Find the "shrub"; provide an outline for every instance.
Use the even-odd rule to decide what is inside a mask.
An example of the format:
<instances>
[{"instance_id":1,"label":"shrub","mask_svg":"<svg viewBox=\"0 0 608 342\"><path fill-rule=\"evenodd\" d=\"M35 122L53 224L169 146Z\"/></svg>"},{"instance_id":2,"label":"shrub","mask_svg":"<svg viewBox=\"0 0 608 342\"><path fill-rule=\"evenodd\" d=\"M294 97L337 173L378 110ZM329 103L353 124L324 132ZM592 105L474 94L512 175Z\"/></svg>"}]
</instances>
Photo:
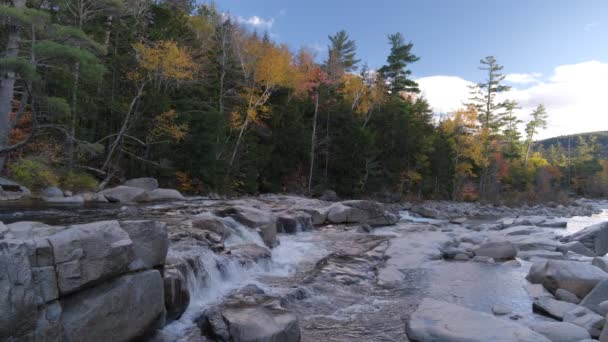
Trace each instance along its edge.
<instances>
[{"instance_id":1,"label":"shrub","mask_svg":"<svg viewBox=\"0 0 608 342\"><path fill-rule=\"evenodd\" d=\"M76 172L72 171L67 173L61 180L61 186L64 190L68 190L74 192L88 191L92 191L96 189L98 185L98 181L94 177L88 173L84 172Z\"/></svg>"},{"instance_id":2,"label":"shrub","mask_svg":"<svg viewBox=\"0 0 608 342\"><path fill-rule=\"evenodd\" d=\"M38 190L50 186L56 186L59 182L59 178L50 166L40 159L35 157L33 158L21 158L8 167L12 178L12 179L21 184L33 190Z\"/></svg>"}]
</instances>

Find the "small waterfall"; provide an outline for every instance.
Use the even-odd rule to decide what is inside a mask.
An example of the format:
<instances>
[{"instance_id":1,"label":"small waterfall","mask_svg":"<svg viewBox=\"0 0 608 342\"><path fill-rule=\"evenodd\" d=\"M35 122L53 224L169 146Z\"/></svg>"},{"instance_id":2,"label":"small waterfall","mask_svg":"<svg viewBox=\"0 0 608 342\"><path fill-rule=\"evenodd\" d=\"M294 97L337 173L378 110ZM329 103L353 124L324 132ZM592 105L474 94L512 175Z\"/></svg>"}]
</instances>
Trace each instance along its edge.
<instances>
[{"instance_id":1,"label":"small waterfall","mask_svg":"<svg viewBox=\"0 0 608 342\"><path fill-rule=\"evenodd\" d=\"M255 231L247 227L230 217L225 217L221 219L229 230L228 236L225 240L224 243L226 247L242 244L253 243L265 247L265 245L260 235Z\"/></svg>"}]
</instances>

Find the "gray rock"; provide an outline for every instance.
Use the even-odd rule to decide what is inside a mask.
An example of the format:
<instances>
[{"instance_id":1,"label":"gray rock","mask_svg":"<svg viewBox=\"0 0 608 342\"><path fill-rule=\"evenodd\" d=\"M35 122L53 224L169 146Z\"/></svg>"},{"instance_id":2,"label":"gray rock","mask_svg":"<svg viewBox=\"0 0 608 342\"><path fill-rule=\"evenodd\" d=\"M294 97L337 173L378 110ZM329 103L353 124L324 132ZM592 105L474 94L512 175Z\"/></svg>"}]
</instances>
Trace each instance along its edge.
<instances>
[{"instance_id":1,"label":"gray rock","mask_svg":"<svg viewBox=\"0 0 608 342\"><path fill-rule=\"evenodd\" d=\"M141 203L153 202L166 201L173 201L184 200L185 198L179 191L172 189L159 189L161 188L153 190L147 191L135 197L133 201Z\"/></svg>"},{"instance_id":2,"label":"gray rock","mask_svg":"<svg viewBox=\"0 0 608 342\"><path fill-rule=\"evenodd\" d=\"M128 180L122 185L130 187L134 187L146 190L147 191L151 191L156 189L159 187L158 182L156 179L147 177L142 177L144 178L137 178Z\"/></svg>"},{"instance_id":3,"label":"gray rock","mask_svg":"<svg viewBox=\"0 0 608 342\"><path fill-rule=\"evenodd\" d=\"M198 229L207 230L211 232L215 233L225 238L229 234L224 223L221 218L208 212L195 215L192 219L192 227Z\"/></svg>"},{"instance_id":4,"label":"gray rock","mask_svg":"<svg viewBox=\"0 0 608 342\"><path fill-rule=\"evenodd\" d=\"M554 228L566 228L567 226L568 221L565 219L547 219L547 220L537 225L541 227Z\"/></svg>"},{"instance_id":5,"label":"gray rock","mask_svg":"<svg viewBox=\"0 0 608 342\"><path fill-rule=\"evenodd\" d=\"M518 251L517 257L523 260L529 261L532 260L532 261L545 259L562 260L566 258L561 252L557 252L540 250L534 251Z\"/></svg>"},{"instance_id":6,"label":"gray rock","mask_svg":"<svg viewBox=\"0 0 608 342\"><path fill-rule=\"evenodd\" d=\"M231 247L228 252L231 256L239 260L240 263L244 265L250 265L265 260L269 260L272 255L268 249L255 244L244 244Z\"/></svg>"},{"instance_id":7,"label":"gray rock","mask_svg":"<svg viewBox=\"0 0 608 342\"><path fill-rule=\"evenodd\" d=\"M608 316L608 300L600 303L596 312L605 318L607 314Z\"/></svg>"},{"instance_id":8,"label":"gray rock","mask_svg":"<svg viewBox=\"0 0 608 342\"><path fill-rule=\"evenodd\" d=\"M513 259L517 256L518 251L515 245L510 242L489 242L483 244L477 248L473 250L475 255L484 256L492 258L496 260L506 260Z\"/></svg>"},{"instance_id":9,"label":"gray rock","mask_svg":"<svg viewBox=\"0 0 608 342\"><path fill-rule=\"evenodd\" d=\"M468 255L463 253L460 253L455 256L454 255L454 260L461 261L468 261L470 259Z\"/></svg>"},{"instance_id":10,"label":"gray rock","mask_svg":"<svg viewBox=\"0 0 608 342\"><path fill-rule=\"evenodd\" d=\"M247 206L238 205L224 209L215 212L221 217L229 216L234 218L234 219L242 224L254 229L259 229L259 230L264 241L267 246L272 247L276 245L276 236L277 230L276 217L270 212Z\"/></svg>"},{"instance_id":11,"label":"gray rock","mask_svg":"<svg viewBox=\"0 0 608 342\"><path fill-rule=\"evenodd\" d=\"M339 198L336 192L332 190L327 190L323 192L319 199L323 201L334 202L339 201Z\"/></svg>"},{"instance_id":12,"label":"gray rock","mask_svg":"<svg viewBox=\"0 0 608 342\"><path fill-rule=\"evenodd\" d=\"M382 204L376 202L363 200L351 200L332 204L328 209L327 220L331 223L341 224L342 223L364 223L373 226L381 226L392 225L398 222L399 218L397 215L386 210Z\"/></svg>"},{"instance_id":13,"label":"gray rock","mask_svg":"<svg viewBox=\"0 0 608 342\"><path fill-rule=\"evenodd\" d=\"M133 202L136 197L144 193L146 190L139 188L135 187L123 186L119 186L117 187L101 191L99 194L103 195L109 202L117 202L122 203L129 202Z\"/></svg>"},{"instance_id":14,"label":"gray rock","mask_svg":"<svg viewBox=\"0 0 608 342\"><path fill-rule=\"evenodd\" d=\"M562 239L563 243L564 242L580 241L586 247L594 252L598 256L602 256L608 254L608 221L607 221L586 228Z\"/></svg>"},{"instance_id":15,"label":"gray rock","mask_svg":"<svg viewBox=\"0 0 608 342\"><path fill-rule=\"evenodd\" d=\"M57 280L60 292L63 295L73 292L87 285L105 280L126 271L134 259L133 242L117 221L103 221L81 225L76 225L51 236L48 239L53 248L53 255L57 276Z\"/></svg>"},{"instance_id":16,"label":"gray rock","mask_svg":"<svg viewBox=\"0 0 608 342\"><path fill-rule=\"evenodd\" d=\"M107 198L100 193L99 193L86 192L79 195L83 197L83 198L85 202L90 203L107 203L109 202Z\"/></svg>"},{"instance_id":17,"label":"gray rock","mask_svg":"<svg viewBox=\"0 0 608 342\"><path fill-rule=\"evenodd\" d=\"M511 313L512 313L512 309L510 307L503 305L499 304L492 306L492 312L496 315L500 316L507 315Z\"/></svg>"},{"instance_id":18,"label":"gray rock","mask_svg":"<svg viewBox=\"0 0 608 342\"><path fill-rule=\"evenodd\" d=\"M164 322L165 309L164 305L163 282L159 272L155 270L149 270L137 273L125 275L100 285L80 292L61 300L63 311L62 316L63 340L68 341L88 341L92 342L119 341L127 341L143 335L147 332L160 327Z\"/></svg>"},{"instance_id":19,"label":"gray rock","mask_svg":"<svg viewBox=\"0 0 608 342\"><path fill-rule=\"evenodd\" d=\"M604 280L594 287L592 291L585 297L583 299L580 303L580 305L589 309L597 313L601 313L599 305L603 302L608 300L608 280Z\"/></svg>"},{"instance_id":20,"label":"gray rock","mask_svg":"<svg viewBox=\"0 0 608 342\"><path fill-rule=\"evenodd\" d=\"M570 251L584 256L593 257L595 256L595 253L583 245L581 242L577 241L571 241L573 242L566 243L562 245L557 247L557 250L565 254Z\"/></svg>"},{"instance_id":21,"label":"gray rock","mask_svg":"<svg viewBox=\"0 0 608 342\"><path fill-rule=\"evenodd\" d=\"M563 301L575 304L579 304L582 300L579 298L574 294L569 291L562 289L558 289L555 294L555 298L561 301Z\"/></svg>"},{"instance_id":22,"label":"gray rock","mask_svg":"<svg viewBox=\"0 0 608 342\"><path fill-rule=\"evenodd\" d=\"M603 317L584 307L579 307L573 310L569 311L564 314L563 321L574 324L580 326L584 328L588 331L591 336L595 338L600 336L602 329L604 325L605 321L604 317Z\"/></svg>"},{"instance_id":23,"label":"gray rock","mask_svg":"<svg viewBox=\"0 0 608 342\"><path fill-rule=\"evenodd\" d=\"M57 187L53 186L52 186L45 188L41 193L43 197L51 198L56 197L64 197L64 194L62 190Z\"/></svg>"},{"instance_id":24,"label":"gray rock","mask_svg":"<svg viewBox=\"0 0 608 342\"><path fill-rule=\"evenodd\" d=\"M476 262L489 263L493 263L495 262L493 258L488 257L484 256L475 256L472 260Z\"/></svg>"},{"instance_id":25,"label":"gray rock","mask_svg":"<svg viewBox=\"0 0 608 342\"><path fill-rule=\"evenodd\" d=\"M78 196L64 197L44 197L43 200L48 203L61 204L84 204L85 202L84 198L82 196L76 195Z\"/></svg>"},{"instance_id":26,"label":"gray rock","mask_svg":"<svg viewBox=\"0 0 608 342\"><path fill-rule=\"evenodd\" d=\"M600 268L601 269L606 272L608 272L608 259L607 259L604 257L595 257L592 261L592 265L593 265Z\"/></svg>"},{"instance_id":27,"label":"gray rock","mask_svg":"<svg viewBox=\"0 0 608 342\"><path fill-rule=\"evenodd\" d=\"M153 268L159 266L164 265L169 246L169 242L166 224L156 221L122 221L119 226L126 231L133 244L133 250L135 254L135 258L129 266L130 271L140 270Z\"/></svg>"},{"instance_id":28,"label":"gray rock","mask_svg":"<svg viewBox=\"0 0 608 342\"><path fill-rule=\"evenodd\" d=\"M557 300L552 298L543 296L538 298L534 300L533 305L533 309L534 311L542 313L559 320L563 320L563 317L569 312L577 309L579 306L575 304Z\"/></svg>"},{"instance_id":29,"label":"gray rock","mask_svg":"<svg viewBox=\"0 0 608 342\"><path fill-rule=\"evenodd\" d=\"M576 342L581 340L588 339L591 337L586 329L571 323L561 322L531 322L527 325L530 329L544 336L553 342Z\"/></svg>"},{"instance_id":30,"label":"gray rock","mask_svg":"<svg viewBox=\"0 0 608 342\"><path fill-rule=\"evenodd\" d=\"M580 298L584 298L594 287L602 281L608 278L608 274L597 267L583 262L571 261L549 260L550 261L536 263L532 266L527 277L530 282L543 285L548 290L553 293L559 288L567 290L571 292Z\"/></svg>"},{"instance_id":31,"label":"gray rock","mask_svg":"<svg viewBox=\"0 0 608 342\"><path fill-rule=\"evenodd\" d=\"M534 299L536 299L542 297L546 297L553 298L553 294L552 294L545 289L542 285L538 284L532 284L528 283L524 285L524 287L530 296Z\"/></svg>"},{"instance_id":32,"label":"gray rock","mask_svg":"<svg viewBox=\"0 0 608 342\"><path fill-rule=\"evenodd\" d=\"M410 340L421 342L486 342L490 341L499 342L549 342L550 340L526 327L510 321L497 318L489 314L475 311L456 305L438 301L427 298L423 300L408 322L405 330Z\"/></svg>"},{"instance_id":33,"label":"gray rock","mask_svg":"<svg viewBox=\"0 0 608 342\"><path fill-rule=\"evenodd\" d=\"M259 293L259 291L248 292L228 299L224 304L207 310L201 317L196 320L201 330L214 340L241 342L299 342L301 338L300 328L297 316L292 312L282 307L279 300Z\"/></svg>"}]
</instances>

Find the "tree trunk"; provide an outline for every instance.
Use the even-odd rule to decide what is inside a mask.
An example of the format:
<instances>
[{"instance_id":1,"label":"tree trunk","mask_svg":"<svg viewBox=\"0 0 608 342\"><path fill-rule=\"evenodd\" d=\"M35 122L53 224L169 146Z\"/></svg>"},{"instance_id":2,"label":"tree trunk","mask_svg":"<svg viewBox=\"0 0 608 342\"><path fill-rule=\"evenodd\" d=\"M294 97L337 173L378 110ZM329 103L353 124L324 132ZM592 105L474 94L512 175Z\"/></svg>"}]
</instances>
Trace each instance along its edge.
<instances>
[{"instance_id":1,"label":"tree trunk","mask_svg":"<svg viewBox=\"0 0 608 342\"><path fill-rule=\"evenodd\" d=\"M239 133L236 144L230 159L229 168L227 174L228 175L229 175L237 154L242 138L247 127L249 122L249 115L247 115L245 121L242 126Z\"/></svg>"},{"instance_id":2,"label":"tree trunk","mask_svg":"<svg viewBox=\"0 0 608 342\"><path fill-rule=\"evenodd\" d=\"M315 153L316 141L316 130L318 113L319 101L319 92L317 91L314 96L315 96L315 108L313 117L312 130L311 139L310 160L310 164L308 184L308 193L311 194L312 190L312 184L314 168Z\"/></svg>"},{"instance_id":3,"label":"tree trunk","mask_svg":"<svg viewBox=\"0 0 608 342\"><path fill-rule=\"evenodd\" d=\"M12 102L14 95L14 89L16 78L16 73L9 71L0 75L0 149L7 147L9 141L11 122ZM8 37L5 50L5 57L9 58L13 57L17 57L21 40L21 34L20 29L16 24L8 26ZM25 7L25 0L13 0L14 7L20 9ZM0 173L4 168L5 160L5 156L0 156Z\"/></svg>"},{"instance_id":4,"label":"tree trunk","mask_svg":"<svg viewBox=\"0 0 608 342\"><path fill-rule=\"evenodd\" d=\"M74 66L73 77L72 101L70 129L70 136L71 136L68 140L68 167L70 171L74 166L75 142L77 119L77 109L78 91L80 76L80 63L76 62Z\"/></svg>"}]
</instances>

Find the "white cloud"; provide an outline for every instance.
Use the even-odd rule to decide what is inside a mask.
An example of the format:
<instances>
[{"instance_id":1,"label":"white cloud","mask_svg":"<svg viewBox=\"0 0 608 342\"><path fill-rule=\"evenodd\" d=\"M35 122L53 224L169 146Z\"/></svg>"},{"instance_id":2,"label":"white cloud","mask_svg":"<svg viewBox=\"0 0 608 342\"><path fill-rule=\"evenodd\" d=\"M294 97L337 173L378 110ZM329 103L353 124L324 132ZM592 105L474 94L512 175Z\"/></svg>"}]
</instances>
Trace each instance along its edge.
<instances>
[{"instance_id":1,"label":"white cloud","mask_svg":"<svg viewBox=\"0 0 608 342\"><path fill-rule=\"evenodd\" d=\"M269 29L273 26L274 22L274 18L266 19L256 16L247 17L237 16L237 21L240 23L251 26L255 28Z\"/></svg>"},{"instance_id":2,"label":"white cloud","mask_svg":"<svg viewBox=\"0 0 608 342\"><path fill-rule=\"evenodd\" d=\"M421 90L422 94L429 102L434 112L446 113L455 111L463 107L463 103L470 97L470 91L469 87L475 84L456 76L432 76L415 79Z\"/></svg>"},{"instance_id":3,"label":"white cloud","mask_svg":"<svg viewBox=\"0 0 608 342\"><path fill-rule=\"evenodd\" d=\"M554 69L553 73L548 79L514 89L500 96L498 100L509 99L517 101L522 108L518 113L519 117L525 121L529 120L529 115L537 105L544 104L549 114L549 128L540 134L539 138L544 138L561 135L597 131L608 130L608 107L606 103L606 80L608 80L608 63L596 61L590 61L582 63L558 66ZM456 76L432 76L418 79L421 89L434 110L438 112L447 112L462 108L461 104L469 98L469 90L467 86L472 83Z\"/></svg>"},{"instance_id":4,"label":"white cloud","mask_svg":"<svg viewBox=\"0 0 608 342\"><path fill-rule=\"evenodd\" d=\"M539 82L538 78L542 76L542 74L538 73L514 73L510 74L505 75L505 81L515 84L526 84L535 83Z\"/></svg>"}]
</instances>

